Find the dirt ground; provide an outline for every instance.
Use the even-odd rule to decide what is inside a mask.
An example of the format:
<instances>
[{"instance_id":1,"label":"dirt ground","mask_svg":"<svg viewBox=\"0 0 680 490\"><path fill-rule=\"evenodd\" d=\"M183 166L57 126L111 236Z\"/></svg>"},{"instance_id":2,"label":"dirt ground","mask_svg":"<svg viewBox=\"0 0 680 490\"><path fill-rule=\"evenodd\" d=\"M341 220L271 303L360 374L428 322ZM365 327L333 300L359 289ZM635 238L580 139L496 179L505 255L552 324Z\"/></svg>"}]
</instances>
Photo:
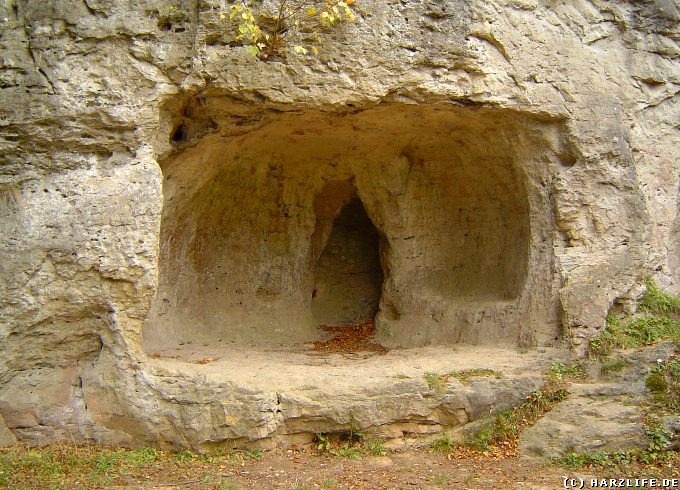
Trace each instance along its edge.
<instances>
[{"instance_id":1,"label":"dirt ground","mask_svg":"<svg viewBox=\"0 0 680 490\"><path fill-rule=\"evenodd\" d=\"M536 459L521 458L513 451L482 454L468 448L455 448L447 452L436 452L428 448L393 451L381 449L379 457L365 445L353 445L357 450L353 457L340 456L337 445L320 451L315 444L286 450L258 451L217 451L201 455L188 451L177 453L147 448L134 450L87 446L57 445L37 447L20 444L14 447L0 448L0 488L16 490L102 490L106 489L135 490L237 490L242 489L331 490L466 489L544 489L577 488L580 481L585 482L583 488L595 488L589 485L592 478L675 478L676 486L680 478L680 455L672 452L672 458L659 465L627 464L621 467L568 469ZM575 479L576 487L565 487L566 477Z\"/></svg>"},{"instance_id":2,"label":"dirt ground","mask_svg":"<svg viewBox=\"0 0 680 490\"><path fill-rule=\"evenodd\" d=\"M534 488L538 489L559 488L565 470L544 467L537 463L514 459L498 460L448 459L446 455L435 454L424 451L410 451L378 457L372 456L360 459L299 455L273 455L253 464L235 468L225 472L225 478L231 479L237 488L279 488L283 489L304 488L371 489L421 489L454 488L487 489Z\"/></svg>"},{"instance_id":3,"label":"dirt ground","mask_svg":"<svg viewBox=\"0 0 680 490\"><path fill-rule=\"evenodd\" d=\"M315 489L373 489L377 490L454 488L459 489L553 489L564 488L564 477L582 478L587 482L592 478L628 477L637 478L653 474L659 477L678 477L678 461L674 461L675 471L667 469L654 470L631 467L622 470L584 469L572 470L549 465L541 461L515 457L502 459L493 459L481 457L458 459L448 454L436 453L423 449L391 453L380 457L368 456L355 459L293 451L267 452L261 459L243 461L229 465L217 465L214 472L204 470L194 475L187 474L185 480L170 480L178 475L149 475L149 481L110 488L177 489L288 489L292 490Z\"/></svg>"}]
</instances>

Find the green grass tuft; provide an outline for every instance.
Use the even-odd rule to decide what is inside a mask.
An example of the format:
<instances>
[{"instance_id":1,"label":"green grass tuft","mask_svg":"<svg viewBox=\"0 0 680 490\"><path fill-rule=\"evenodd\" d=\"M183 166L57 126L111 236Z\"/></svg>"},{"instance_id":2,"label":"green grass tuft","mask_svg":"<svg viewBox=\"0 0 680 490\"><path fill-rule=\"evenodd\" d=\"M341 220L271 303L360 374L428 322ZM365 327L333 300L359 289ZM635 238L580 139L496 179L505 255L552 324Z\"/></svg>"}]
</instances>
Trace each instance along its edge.
<instances>
[{"instance_id":1,"label":"green grass tuft","mask_svg":"<svg viewBox=\"0 0 680 490\"><path fill-rule=\"evenodd\" d=\"M575 469L584 467L621 468L633 463L654 464L666 461L673 457L673 452L668 450L670 442L670 434L663 428L657 425L653 425L645 430L649 445L644 449L632 449L609 452L598 452L593 454L585 453L570 453L561 458L552 459L552 463L568 468Z\"/></svg>"},{"instance_id":2,"label":"green grass tuft","mask_svg":"<svg viewBox=\"0 0 680 490\"><path fill-rule=\"evenodd\" d=\"M671 315L672 314L680 314L680 298L674 296L659 289L652 278L648 278L645 283L647 288L646 291L638 303L640 309L651 313Z\"/></svg>"},{"instance_id":3,"label":"green grass tuft","mask_svg":"<svg viewBox=\"0 0 680 490\"><path fill-rule=\"evenodd\" d=\"M448 381L446 376L436 373L428 372L424 374L425 383L426 382L429 389L435 391L439 393L443 393L446 389Z\"/></svg>"},{"instance_id":4,"label":"green grass tuft","mask_svg":"<svg viewBox=\"0 0 680 490\"><path fill-rule=\"evenodd\" d=\"M37 488L61 488L69 486L69 482L78 477L83 482L83 486L108 487L114 477L154 466L162 457L162 452L152 448L145 448L136 450L122 449L100 449L92 450L92 448L72 446L25 447L20 445L14 448L0 450L0 488L32 489ZM31 484L40 481L40 485Z\"/></svg>"},{"instance_id":5,"label":"green grass tuft","mask_svg":"<svg viewBox=\"0 0 680 490\"><path fill-rule=\"evenodd\" d=\"M385 446L383 441L376 439L368 439L363 444L365 450L371 455L376 457L383 456L387 454L387 450Z\"/></svg>"},{"instance_id":6,"label":"green grass tuft","mask_svg":"<svg viewBox=\"0 0 680 490\"><path fill-rule=\"evenodd\" d=\"M646 316L618 318L611 314L607 320L607 327L602 333L590 340L590 348L592 353L603 356L609 355L614 348L632 349L664 340L680 342L680 321L667 316Z\"/></svg>"},{"instance_id":7,"label":"green grass tuft","mask_svg":"<svg viewBox=\"0 0 680 490\"><path fill-rule=\"evenodd\" d=\"M628 362L626 360L619 358L614 359L604 359L601 364L600 368L601 374L606 375L611 373L620 372L628 366Z\"/></svg>"},{"instance_id":8,"label":"green grass tuft","mask_svg":"<svg viewBox=\"0 0 680 490\"><path fill-rule=\"evenodd\" d=\"M453 450L455 446L455 443L452 437L448 434L443 434L432 442L429 446L430 450L436 452L449 452Z\"/></svg>"},{"instance_id":9,"label":"green grass tuft","mask_svg":"<svg viewBox=\"0 0 680 490\"><path fill-rule=\"evenodd\" d=\"M336 449L331 452L336 456L354 459L358 459L362 457L362 452L361 448L355 445L350 443L346 443L346 444Z\"/></svg>"},{"instance_id":10,"label":"green grass tuft","mask_svg":"<svg viewBox=\"0 0 680 490\"><path fill-rule=\"evenodd\" d=\"M670 340L680 344L680 298L664 292L659 289L650 277L646 282L647 290L637 304L641 315L628 316L621 318L611 314L607 317L607 324L604 331L589 341L590 349L593 354L606 357L614 348L630 349L664 340Z\"/></svg>"},{"instance_id":11,"label":"green grass tuft","mask_svg":"<svg viewBox=\"0 0 680 490\"><path fill-rule=\"evenodd\" d=\"M449 480L447 477L440 475L436 476L435 476L433 480L433 484L436 486L448 486L449 484Z\"/></svg>"},{"instance_id":12,"label":"green grass tuft","mask_svg":"<svg viewBox=\"0 0 680 490\"><path fill-rule=\"evenodd\" d=\"M171 28L174 23L180 23L189 20L189 13L180 5L173 5L160 9L158 17L157 24L160 29L167 30Z\"/></svg>"},{"instance_id":13,"label":"green grass tuft","mask_svg":"<svg viewBox=\"0 0 680 490\"><path fill-rule=\"evenodd\" d=\"M502 378L502 373L491 369L485 368L475 368L471 369L467 369L459 371L453 371L448 375L459 380L464 384L471 378L476 377L494 377L498 379Z\"/></svg>"},{"instance_id":14,"label":"green grass tuft","mask_svg":"<svg viewBox=\"0 0 680 490\"><path fill-rule=\"evenodd\" d=\"M573 365L561 363L555 363L551 365L550 372L550 376L554 379L559 380L568 379L572 380L583 379L586 377L586 374L582 367L578 365Z\"/></svg>"},{"instance_id":15,"label":"green grass tuft","mask_svg":"<svg viewBox=\"0 0 680 490\"><path fill-rule=\"evenodd\" d=\"M652 399L655 404L657 409L674 413L680 412L680 359L674 357L654 367L645 382L645 386L649 389Z\"/></svg>"}]
</instances>

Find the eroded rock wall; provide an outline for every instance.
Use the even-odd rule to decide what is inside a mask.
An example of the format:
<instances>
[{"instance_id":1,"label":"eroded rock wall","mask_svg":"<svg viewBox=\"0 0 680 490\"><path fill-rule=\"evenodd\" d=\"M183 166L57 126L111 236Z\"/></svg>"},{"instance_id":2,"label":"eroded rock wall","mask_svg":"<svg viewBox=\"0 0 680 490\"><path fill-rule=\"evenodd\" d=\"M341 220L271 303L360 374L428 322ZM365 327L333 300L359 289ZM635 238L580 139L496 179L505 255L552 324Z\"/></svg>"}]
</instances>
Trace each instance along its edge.
<instances>
[{"instance_id":1,"label":"eroded rock wall","mask_svg":"<svg viewBox=\"0 0 680 490\"><path fill-rule=\"evenodd\" d=\"M251 287L256 292L265 283L261 264L274 261L270 283L284 292L285 321L302 326L310 299L310 238L315 232L314 189L320 191L324 173L344 180L355 174L357 190L376 228L393 241L387 249L381 311L384 338L398 344L420 343L409 331L438 342L484 342L490 338L512 345L547 344L562 332L579 353L602 327L611 305L634 297L643 278L654 273L664 286L678 293L680 132L678 4L670 0L555 2L528 0L415 2L358 0L358 20L326 34L319 57L260 63L235 44L219 15L219 2L187 0L185 20L159 28L158 12L174 2L101 0L4 0L0 5L0 126L0 415L16 436L31 440L62 439L106 442L159 441L198 446L208 438L258 439L276 432L280 419L241 422L238 431L208 435L184 429L198 421L230 420L262 401L227 384L218 390L197 388L181 371L157 371L142 349L141 333L150 311L161 311L159 295L175 264L193 264L192 273L220 257L187 246L168 256L172 232L190 244L192 236L176 227L194 213L207 231L222 219L235 223L229 203L208 201L208 193L242 177L264 195L225 195L252 209L252 229L223 249L225 257L263 231L270 241L241 254L262 253ZM450 214L430 214L419 194L438 195L441 206L455 206L457 186L490 217L477 244L489 251L462 261L446 251L461 250L463 228L446 227ZM255 199L275 199L283 191L282 203L303 205L293 222L258 213ZM430 151L441 154L414 176L410 200L376 199L376 194L399 192L407 173ZM383 159L356 157L333 168L332 144L342 154L355 138L359 148L385 152ZM427 220L445 245L421 261L408 258L432 240L417 221ZM290 164L297 141L308 153L316 143L323 158ZM240 152L245 159L266 156L250 174L226 161ZM290 172L301 186L269 186L269 172ZM345 139L330 139L335 121L353 119L367 126L354 134L349 123L339 124ZM180 283L170 306L192 298L191 282ZM493 232L508 228L517 234L511 248ZM160 259L193 250L192 262ZM394 236L409 237L415 227L422 235L397 246ZM202 294L214 278L192 282ZM302 276L275 277L282 270L300 271ZM491 305L480 308L480 296L495 298ZM447 133L435 139L431 127L443 127ZM241 321L229 309L213 313ZM189 188L172 190L174 176ZM206 232L202 244L221 245ZM210 327L212 318L190 318L201 324ZM473 262L479 270L456 274ZM165 335L181 335L180 323ZM433 117L438 107L450 121ZM380 203L393 203L393 210L380 209ZM175 317L193 307L173 309ZM377 136L393 131L389 142ZM407 144L401 132L414 136Z\"/></svg>"},{"instance_id":2,"label":"eroded rock wall","mask_svg":"<svg viewBox=\"0 0 680 490\"><path fill-rule=\"evenodd\" d=\"M509 111L388 103L348 112L272 108L227 102L221 94L202 97L200 115L216 127L199 142L181 141L177 153L162 163L165 204L161 228L160 285L143 335L151 350L164 342L214 341L287 342L313 339L318 323L312 312L331 293L323 283L315 283L314 272L328 241L335 220L353 193L360 199L380 237L378 267L383 268L378 325L383 343L401 347L458 342L515 346L554 342L559 335L558 294L552 269L556 231L547 183L571 162L558 122L539 120ZM200 124L185 117L180 131Z\"/></svg>"}]
</instances>

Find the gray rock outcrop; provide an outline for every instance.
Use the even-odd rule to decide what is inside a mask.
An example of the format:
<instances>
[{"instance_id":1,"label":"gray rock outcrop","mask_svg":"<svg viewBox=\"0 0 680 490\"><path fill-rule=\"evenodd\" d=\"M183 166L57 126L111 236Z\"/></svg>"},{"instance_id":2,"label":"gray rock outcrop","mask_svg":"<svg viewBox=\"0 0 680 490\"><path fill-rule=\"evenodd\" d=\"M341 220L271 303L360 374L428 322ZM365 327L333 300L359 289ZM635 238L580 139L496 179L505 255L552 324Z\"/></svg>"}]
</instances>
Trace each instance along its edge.
<instances>
[{"instance_id":1,"label":"gray rock outcrop","mask_svg":"<svg viewBox=\"0 0 680 490\"><path fill-rule=\"evenodd\" d=\"M650 395L644 381L659 360L667 361L675 351L674 344L667 342L644 348L638 351L619 353L618 357L625 367L619 372L604 374L593 372L588 382L574 383L569 386L569 394L566 400L560 403L534 425L524 430L520 438L519 449L522 455L531 457L560 458L570 453L584 453L591 454L631 449L646 449L650 442L646 432L651 419L658 419L672 437L676 436L675 417L661 417L650 408ZM591 366L599 370L600 364L594 361Z\"/></svg>"},{"instance_id":2,"label":"gray rock outcrop","mask_svg":"<svg viewBox=\"0 0 680 490\"><path fill-rule=\"evenodd\" d=\"M231 371L210 374L171 357L191 345L209 351L229 342L262 351L314 339L319 323L376 314L377 339L390 348L468 345L509 349L559 348L565 338L577 356L585 352L588 338L600 331L613 304L632 302L650 273L668 290L680 292L680 131L680 32L677 2L491 0L487 1L357 1L357 20L324 33L319 55L261 62L247 53L220 17L221 1L119 0L7 0L0 4L0 349L0 414L19 439L134 443L139 441L200 447L229 442L245 444L286 434L339 430L353 405L345 404L341 424L327 416L313 397L305 402L306 426L283 430L277 392L237 382ZM361 200L374 241L326 252L335 219L354 198ZM410 423L422 416L397 401L389 423ZM160 11L176 6L187 14L172 22L159 22ZM360 266L371 256L370 273Z\"/></svg>"}]
</instances>

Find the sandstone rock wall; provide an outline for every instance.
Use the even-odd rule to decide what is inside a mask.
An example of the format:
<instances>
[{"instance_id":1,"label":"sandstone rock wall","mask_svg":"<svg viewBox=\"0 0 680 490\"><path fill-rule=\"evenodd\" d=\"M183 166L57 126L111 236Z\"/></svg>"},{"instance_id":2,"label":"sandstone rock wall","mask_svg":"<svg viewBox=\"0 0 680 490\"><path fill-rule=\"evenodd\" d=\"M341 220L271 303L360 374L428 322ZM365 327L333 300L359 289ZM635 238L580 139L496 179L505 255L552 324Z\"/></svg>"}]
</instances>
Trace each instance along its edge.
<instances>
[{"instance_id":1,"label":"sandstone rock wall","mask_svg":"<svg viewBox=\"0 0 680 490\"><path fill-rule=\"evenodd\" d=\"M219 403L202 394L180 396L175 389L200 390L179 372L159 374L142 348L142 340L180 342L186 334L211 342L224 332L244 340L261 339L275 317L300 339L310 335L311 263L329 231L323 221L316 236L314 197L325 180L351 181L382 238L381 265L385 275L378 319L381 339L394 345L467 342L519 346L547 345L563 334L582 353L588 337L599 331L612 304L633 299L643 278L653 273L667 289L680 292L680 101L678 3L673 1L357 1L358 21L325 34L320 56L259 63L234 43L214 1L176 1L188 12L184 20L159 28L159 10L174 5L173 1L67 0L4 0L0 5L0 146L0 414L14 434L24 439L60 438L109 442L152 441L161 428L172 443L198 445L206 436L181 434L194 420L210 418L195 402L228 418L260 403L254 394L240 395L227 385ZM274 417L265 424L245 421L231 438L251 440L277 431ZM220 280L216 272L218 262L231 269L236 279ZM219 230L234 225L244 233L226 240ZM214 290L228 283L243 285L218 298ZM238 288L246 295L246 307L237 304Z\"/></svg>"},{"instance_id":2,"label":"sandstone rock wall","mask_svg":"<svg viewBox=\"0 0 680 490\"><path fill-rule=\"evenodd\" d=\"M378 320L382 341L395 347L461 342L511 345L554 342L559 335L558 300L552 268L555 234L550 197L545 183L560 172L566 152L558 123L522 117L515 112L391 103L348 112L289 109L265 110L259 105L225 105L222 94L201 97L199 115L217 127L197 144L189 136L178 144L182 149L163 163L165 205L161 224L160 285L143 337L152 345L170 341L285 341L310 339L314 333L313 305L334 293L314 281L313 273L346 198L324 193L328 185L344 186L359 197L380 236L379 256L384 275ZM180 126L189 132L200 124L186 116Z\"/></svg>"}]
</instances>

